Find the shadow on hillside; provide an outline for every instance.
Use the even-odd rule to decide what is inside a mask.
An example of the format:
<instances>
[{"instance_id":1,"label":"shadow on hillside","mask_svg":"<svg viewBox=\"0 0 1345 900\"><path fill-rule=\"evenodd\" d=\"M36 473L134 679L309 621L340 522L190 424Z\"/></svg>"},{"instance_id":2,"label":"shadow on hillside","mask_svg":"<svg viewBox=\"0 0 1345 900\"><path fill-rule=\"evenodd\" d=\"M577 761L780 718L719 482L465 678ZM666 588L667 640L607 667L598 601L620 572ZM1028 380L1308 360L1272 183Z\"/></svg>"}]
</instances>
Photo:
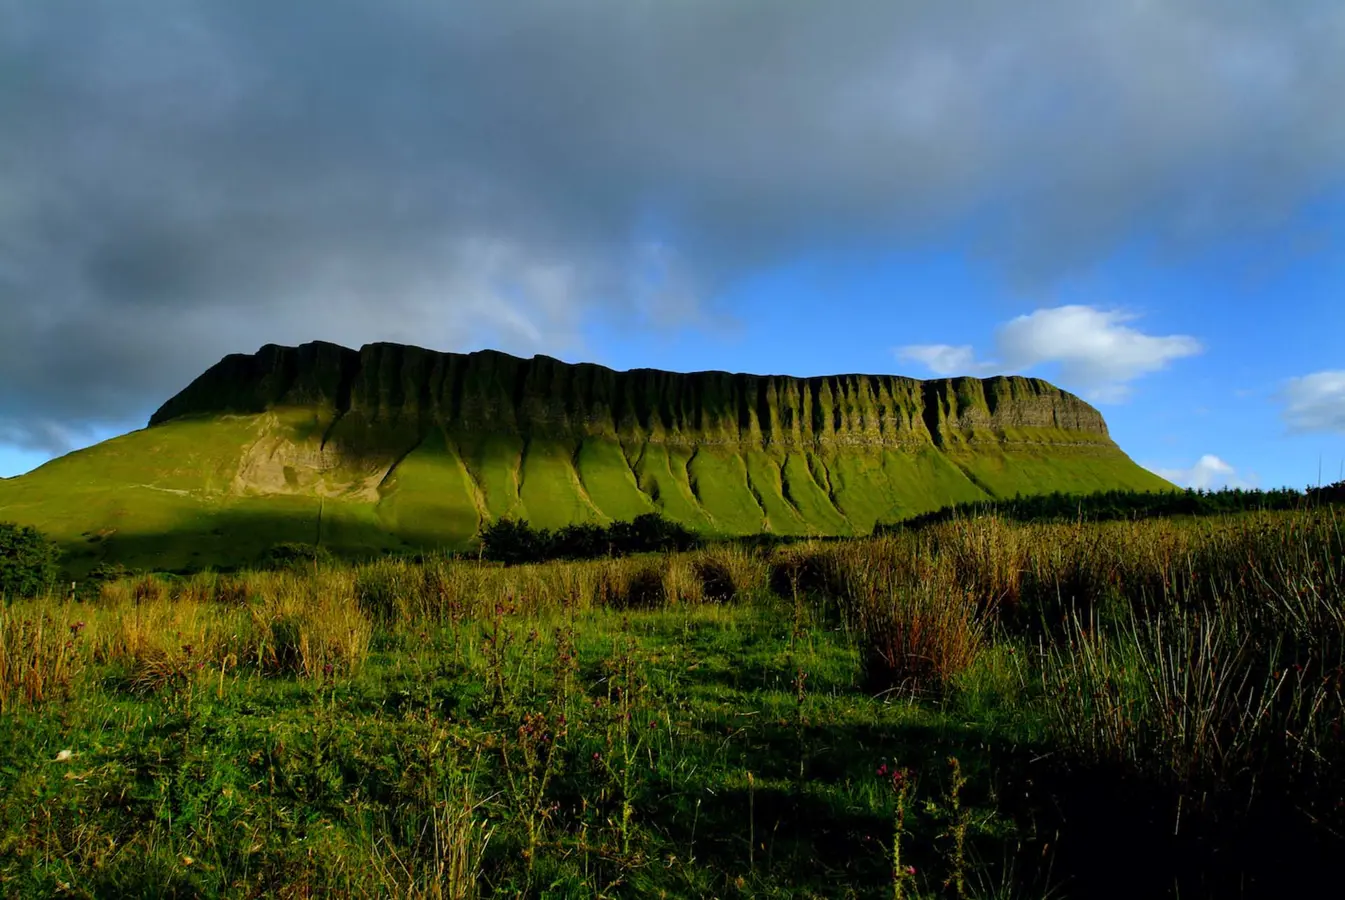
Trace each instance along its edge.
<instances>
[{"instance_id":1,"label":"shadow on hillside","mask_svg":"<svg viewBox=\"0 0 1345 900\"><path fill-rule=\"evenodd\" d=\"M206 512L167 530L136 532L113 528L106 536L91 534L77 542L62 542L63 562L68 577L79 579L100 563L120 564L132 570L150 570L185 573L208 568L223 572L256 564L273 545L291 542L310 544L316 542L339 558L358 560L390 554L407 554L444 549L441 543L424 534L394 532L384 527L372 513L357 516L328 505L320 525L316 509L264 511L229 509Z\"/></svg>"}]
</instances>

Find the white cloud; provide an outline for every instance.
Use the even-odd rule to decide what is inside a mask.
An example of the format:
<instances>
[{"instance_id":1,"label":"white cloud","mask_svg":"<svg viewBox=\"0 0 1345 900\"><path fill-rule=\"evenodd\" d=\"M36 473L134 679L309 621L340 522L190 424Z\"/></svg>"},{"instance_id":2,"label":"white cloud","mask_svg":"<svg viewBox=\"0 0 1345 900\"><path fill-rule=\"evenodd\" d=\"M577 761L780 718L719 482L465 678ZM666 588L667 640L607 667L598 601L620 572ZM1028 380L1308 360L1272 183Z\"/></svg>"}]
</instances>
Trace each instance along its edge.
<instances>
[{"instance_id":1,"label":"white cloud","mask_svg":"<svg viewBox=\"0 0 1345 900\"><path fill-rule=\"evenodd\" d=\"M897 349L897 357L903 361L920 363L937 376L972 375L989 371L995 367L996 363L977 361L971 345L956 346L943 344L931 345L907 345Z\"/></svg>"},{"instance_id":2,"label":"white cloud","mask_svg":"<svg viewBox=\"0 0 1345 900\"><path fill-rule=\"evenodd\" d=\"M1243 488L1253 487L1256 477L1250 474L1240 475L1235 467L1213 454L1205 454L1192 466L1184 469L1156 468L1152 470L1161 477L1184 487L1199 489L1215 489L1224 487Z\"/></svg>"},{"instance_id":3,"label":"white cloud","mask_svg":"<svg viewBox=\"0 0 1345 900\"><path fill-rule=\"evenodd\" d=\"M1048 362L1060 362L1062 378L1097 387L1121 384L1166 367L1172 360L1197 354L1203 349L1194 338L1183 335L1157 336L1147 335L1125 324L1137 316L1117 310L1102 310L1080 304L1041 310L1015 318L1001 327L996 336L997 346L1010 367L1017 369Z\"/></svg>"},{"instance_id":4,"label":"white cloud","mask_svg":"<svg viewBox=\"0 0 1345 900\"><path fill-rule=\"evenodd\" d=\"M1320 372L1289 380L1281 394L1284 404L1283 417L1293 432L1345 431L1345 371L1336 370Z\"/></svg>"},{"instance_id":5,"label":"white cloud","mask_svg":"<svg viewBox=\"0 0 1345 900\"><path fill-rule=\"evenodd\" d=\"M1198 354L1204 349L1197 339L1184 335L1153 336L1125 324L1138 318L1134 314L1079 305L1066 305L1021 315L1000 326L995 335L996 354L1002 363L978 362L971 345L909 345L897 348L898 359L919 362L936 375L979 374L992 370L1015 372L1050 363L1058 364L1062 382L1080 388L1093 401L1108 403L1123 402L1132 392L1128 383L1144 375L1164 368L1174 360Z\"/></svg>"}]
</instances>

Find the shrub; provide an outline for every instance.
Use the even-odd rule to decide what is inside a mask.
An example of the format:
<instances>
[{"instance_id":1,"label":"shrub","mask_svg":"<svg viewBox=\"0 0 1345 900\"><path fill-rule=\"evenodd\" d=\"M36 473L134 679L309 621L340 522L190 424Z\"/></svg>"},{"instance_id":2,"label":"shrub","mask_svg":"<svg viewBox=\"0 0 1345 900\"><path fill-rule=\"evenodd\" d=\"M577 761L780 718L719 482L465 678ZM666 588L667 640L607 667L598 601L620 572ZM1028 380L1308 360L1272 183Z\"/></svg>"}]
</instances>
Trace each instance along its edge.
<instances>
[{"instance_id":1,"label":"shrub","mask_svg":"<svg viewBox=\"0 0 1345 900\"><path fill-rule=\"evenodd\" d=\"M509 564L516 564L538 561L543 558L545 545L549 542L547 533L534 530L526 522L503 518L483 528L480 537L483 556L488 559Z\"/></svg>"},{"instance_id":2,"label":"shrub","mask_svg":"<svg viewBox=\"0 0 1345 900\"><path fill-rule=\"evenodd\" d=\"M897 689L914 693L939 692L955 677L970 667L987 643L986 633L975 603L968 597L927 582L866 599L862 622L865 679L869 687L876 690Z\"/></svg>"},{"instance_id":3,"label":"shrub","mask_svg":"<svg viewBox=\"0 0 1345 900\"><path fill-rule=\"evenodd\" d=\"M846 591L836 553L827 549L786 549L771 563L768 579L770 590L782 599L792 599L796 596L820 596L841 597Z\"/></svg>"},{"instance_id":4,"label":"shrub","mask_svg":"<svg viewBox=\"0 0 1345 900\"><path fill-rule=\"evenodd\" d=\"M721 604L732 602L738 595L732 572L723 560L706 557L695 562L695 572L701 583L704 601Z\"/></svg>"},{"instance_id":5,"label":"shrub","mask_svg":"<svg viewBox=\"0 0 1345 900\"><path fill-rule=\"evenodd\" d=\"M54 585L59 573L60 549L34 528L10 523L0 523L0 593L8 598L34 596L48 590Z\"/></svg>"},{"instance_id":6,"label":"shrub","mask_svg":"<svg viewBox=\"0 0 1345 900\"><path fill-rule=\"evenodd\" d=\"M697 541L696 533L656 513L646 513L629 522L614 522L606 528L591 524L574 524L556 531L534 529L525 522L504 518L484 528L479 536L484 558L511 565L561 559L590 559L613 555L627 555L636 553L684 551L694 548Z\"/></svg>"},{"instance_id":7,"label":"shrub","mask_svg":"<svg viewBox=\"0 0 1345 900\"><path fill-rule=\"evenodd\" d=\"M87 576L87 581L99 584L117 581L128 577L132 574L124 564L104 561L97 564L91 569Z\"/></svg>"},{"instance_id":8,"label":"shrub","mask_svg":"<svg viewBox=\"0 0 1345 900\"><path fill-rule=\"evenodd\" d=\"M657 551L687 551L696 544L696 534L687 528L656 513L647 513L637 517L629 523L627 528L617 528L627 523L614 523L609 530L612 543L619 552L635 553Z\"/></svg>"},{"instance_id":9,"label":"shrub","mask_svg":"<svg viewBox=\"0 0 1345 900\"><path fill-rule=\"evenodd\" d=\"M594 524L573 524L560 529L553 535L548 555L553 558L566 559L591 559L607 555L610 549L608 529Z\"/></svg>"},{"instance_id":10,"label":"shrub","mask_svg":"<svg viewBox=\"0 0 1345 900\"><path fill-rule=\"evenodd\" d=\"M274 545L265 552L262 562L266 568L291 568L299 566L311 567L316 564L330 564L333 560L332 554L325 548L317 545L298 542L285 542Z\"/></svg>"},{"instance_id":11,"label":"shrub","mask_svg":"<svg viewBox=\"0 0 1345 900\"><path fill-rule=\"evenodd\" d=\"M635 572L629 580L624 597L617 598L619 607L625 609L647 610L659 608L667 604L667 593L662 568L650 566Z\"/></svg>"}]
</instances>

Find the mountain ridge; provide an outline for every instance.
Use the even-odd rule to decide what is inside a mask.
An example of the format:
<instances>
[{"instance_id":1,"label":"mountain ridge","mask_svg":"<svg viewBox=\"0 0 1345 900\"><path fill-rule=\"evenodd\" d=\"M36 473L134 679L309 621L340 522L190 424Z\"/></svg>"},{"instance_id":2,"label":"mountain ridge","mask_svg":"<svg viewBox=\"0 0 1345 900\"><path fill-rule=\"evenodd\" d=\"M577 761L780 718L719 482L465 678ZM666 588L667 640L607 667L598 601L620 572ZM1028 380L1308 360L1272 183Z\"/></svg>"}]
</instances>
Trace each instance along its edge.
<instances>
[{"instance_id":1,"label":"mountain ridge","mask_svg":"<svg viewBox=\"0 0 1345 900\"><path fill-rule=\"evenodd\" d=\"M62 457L0 485L0 519L35 525L61 542L76 569L105 561L166 568L248 564L275 542L300 541L354 554L425 548L470 549L483 526L509 516L546 528L624 520L655 511L705 535L853 535L954 503L1037 493L1167 489L1171 485L1136 465L1113 443L1101 414L1084 401L1041 380L1016 376L922 380L895 375L765 376L719 372L681 373L566 363L544 356L523 359L491 350L456 355L385 342L350 348L317 342L225 356L160 406L147 427Z\"/></svg>"},{"instance_id":2,"label":"mountain ridge","mask_svg":"<svg viewBox=\"0 0 1345 900\"><path fill-rule=\"evenodd\" d=\"M185 416L227 413L261 413L278 406L328 406L340 417L352 414L385 424L415 417L466 430L524 430L552 435L638 435L651 441L686 434L685 442L697 444L847 442L894 444L956 441L958 431L1046 428L1088 435L1090 442L1110 439L1103 416L1081 399L1042 380L1020 376L966 377L921 380L903 376L854 374L805 377L708 371L680 373L644 368L621 371L590 363L566 363L541 354L528 360L488 349L463 355L389 343L366 344L358 351L322 341L293 347L268 344L254 354L230 354L202 374L150 416L151 427Z\"/></svg>"}]
</instances>

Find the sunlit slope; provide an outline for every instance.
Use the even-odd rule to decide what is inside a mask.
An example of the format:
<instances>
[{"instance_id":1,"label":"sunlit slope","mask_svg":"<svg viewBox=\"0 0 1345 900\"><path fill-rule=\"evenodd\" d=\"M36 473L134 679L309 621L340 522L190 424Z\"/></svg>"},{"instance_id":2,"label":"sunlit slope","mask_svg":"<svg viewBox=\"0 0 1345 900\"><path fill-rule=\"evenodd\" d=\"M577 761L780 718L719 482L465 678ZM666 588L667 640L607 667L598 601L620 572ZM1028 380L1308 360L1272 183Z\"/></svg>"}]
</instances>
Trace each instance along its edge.
<instances>
[{"instance_id":1,"label":"sunlit slope","mask_svg":"<svg viewBox=\"0 0 1345 900\"><path fill-rule=\"evenodd\" d=\"M471 547L482 525L508 515L545 527L627 520L655 510L706 535L847 535L953 503L1041 492L1169 488L1166 482L1136 465L1110 440L1100 415L1081 400L1040 381L1022 378L918 380L887 376L841 376L809 379L639 370L623 373L539 357L526 361L496 353L444 354L393 345L372 345L356 352L324 343L225 358L157 412L150 427L61 458L19 478L0 481L0 519L35 525L65 545L76 571L104 560L169 568L247 563L279 541L317 541L340 552L365 553L394 549Z\"/></svg>"},{"instance_id":2,"label":"sunlit slope","mask_svg":"<svg viewBox=\"0 0 1345 900\"><path fill-rule=\"evenodd\" d=\"M315 478L309 460L281 453L265 459L266 448L278 444L288 447L319 447L321 423L311 410L281 414L178 421L134 432L59 458L23 476L0 482L0 520L34 525L63 545L74 572L105 560L140 566L236 565L251 561L275 543L294 540L314 541L320 530L323 541L372 550L398 545L398 539L383 526L364 479L333 465L323 479ZM344 490L358 483L357 493Z\"/></svg>"}]
</instances>

